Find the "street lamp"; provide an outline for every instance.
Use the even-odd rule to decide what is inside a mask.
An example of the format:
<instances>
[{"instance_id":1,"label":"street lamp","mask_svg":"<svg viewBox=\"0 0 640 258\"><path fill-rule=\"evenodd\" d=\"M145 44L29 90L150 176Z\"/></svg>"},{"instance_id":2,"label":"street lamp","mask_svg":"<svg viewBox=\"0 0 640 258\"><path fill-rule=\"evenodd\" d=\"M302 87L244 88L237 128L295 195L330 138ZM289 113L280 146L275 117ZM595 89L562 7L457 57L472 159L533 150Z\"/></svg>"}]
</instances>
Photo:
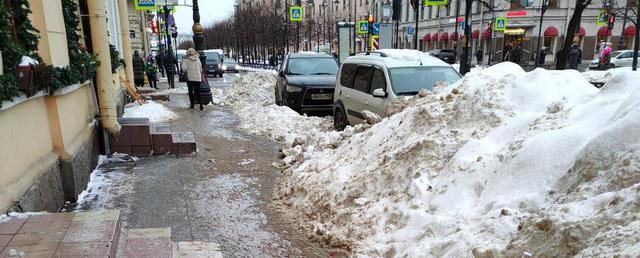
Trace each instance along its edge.
<instances>
[{"instance_id":1,"label":"street lamp","mask_svg":"<svg viewBox=\"0 0 640 258\"><path fill-rule=\"evenodd\" d=\"M536 69L539 66L540 56L541 41L543 20L544 14L546 11L548 7L549 0L543 0L542 3L540 16L539 27L538 40L537 45L537 49L536 54L537 52L536 60L534 60Z\"/></svg>"}]
</instances>

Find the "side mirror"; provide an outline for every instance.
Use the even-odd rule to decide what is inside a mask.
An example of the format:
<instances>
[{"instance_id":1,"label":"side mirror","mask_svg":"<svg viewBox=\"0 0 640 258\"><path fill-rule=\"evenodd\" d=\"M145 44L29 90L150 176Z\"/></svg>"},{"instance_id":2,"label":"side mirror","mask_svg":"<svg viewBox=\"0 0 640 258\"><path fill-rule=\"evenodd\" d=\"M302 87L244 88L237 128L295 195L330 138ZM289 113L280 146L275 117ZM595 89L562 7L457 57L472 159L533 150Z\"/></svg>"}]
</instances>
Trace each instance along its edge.
<instances>
[{"instance_id":1,"label":"side mirror","mask_svg":"<svg viewBox=\"0 0 640 258\"><path fill-rule=\"evenodd\" d=\"M386 93L383 89L379 88L373 91L373 96L376 97L380 98L384 98L386 97Z\"/></svg>"}]
</instances>

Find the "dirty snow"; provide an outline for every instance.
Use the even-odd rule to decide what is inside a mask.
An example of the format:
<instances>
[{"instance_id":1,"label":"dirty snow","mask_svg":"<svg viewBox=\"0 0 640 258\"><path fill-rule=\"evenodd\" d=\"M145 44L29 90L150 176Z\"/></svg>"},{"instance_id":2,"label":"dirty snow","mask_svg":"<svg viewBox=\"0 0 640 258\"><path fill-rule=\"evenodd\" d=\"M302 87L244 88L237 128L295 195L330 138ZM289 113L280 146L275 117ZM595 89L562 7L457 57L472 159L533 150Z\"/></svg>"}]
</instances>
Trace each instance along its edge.
<instances>
[{"instance_id":1,"label":"dirty snow","mask_svg":"<svg viewBox=\"0 0 640 258\"><path fill-rule=\"evenodd\" d=\"M124 188L129 187L114 183L132 180L130 175L123 172L117 169L107 169L103 166L110 163L119 163L134 162L138 160L138 158L127 154L120 154L116 153L111 155L99 155L98 164L90 175L90 179L85 190L78 195L77 201L74 210L78 211L89 210L102 210L114 208L116 204L113 202L114 196L118 196L124 191L128 191L131 189L126 189Z\"/></svg>"},{"instance_id":2,"label":"dirty snow","mask_svg":"<svg viewBox=\"0 0 640 258\"><path fill-rule=\"evenodd\" d=\"M515 64L503 63L467 75L455 85L435 88L435 92L410 99L404 110L372 126L349 127L342 133L327 131L295 139L293 148L282 150L286 156L280 163L283 173L276 197L279 203L298 216L312 237L331 246L345 248L362 257L519 257L527 253L546 257L640 255L640 221L638 217L640 194L640 130L640 74L625 72L614 75L601 90L595 89L578 71L549 71L540 69L527 73ZM298 125L287 124L286 120L305 120L286 114L279 117L270 113L270 102L247 109L253 113L242 120L282 125L281 130L296 131ZM269 127L257 122L258 127ZM254 117L270 117L260 120Z\"/></svg>"},{"instance_id":3,"label":"dirty snow","mask_svg":"<svg viewBox=\"0 0 640 258\"><path fill-rule=\"evenodd\" d=\"M623 67L619 68L611 69L605 71L599 70L594 70L586 71L582 73L585 79L586 80L590 82L599 83L605 83L610 79L616 75L627 72L632 72L632 68L630 67Z\"/></svg>"},{"instance_id":4,"label":"dirty snow","mask_svg":"<svg viewBox=\"0 0 640 258\"><path fill-rule=\"evenodd\" d=\"M223 106L231 106L234 111L240 118L241 122L240 127L250 133L264 135L275 141L291 145L296 138L319 134L323 132L331 130L333 126L332 118L328 117L317 117L301 115L287 107L274 105L274 91L276 80L276 74L271 71L265 72L257 72L249 73L235 80L234 84L229 88L224 90L220 89L211 90L215 104Z\"/></svg>"},{"instance_id":5,"label":"dirty snow","mask_svg":"<svg viewBox=\"0 0 640 258\"><path fill-rule=\"evenodd\" d=\"M149 100L147 103L141 105L137 103L130 103L126 105L123 117L128 118L149 118L151 123L166 122L177 118L178 116L173 112L160 103Z\"/></svg>"}]
</instances>

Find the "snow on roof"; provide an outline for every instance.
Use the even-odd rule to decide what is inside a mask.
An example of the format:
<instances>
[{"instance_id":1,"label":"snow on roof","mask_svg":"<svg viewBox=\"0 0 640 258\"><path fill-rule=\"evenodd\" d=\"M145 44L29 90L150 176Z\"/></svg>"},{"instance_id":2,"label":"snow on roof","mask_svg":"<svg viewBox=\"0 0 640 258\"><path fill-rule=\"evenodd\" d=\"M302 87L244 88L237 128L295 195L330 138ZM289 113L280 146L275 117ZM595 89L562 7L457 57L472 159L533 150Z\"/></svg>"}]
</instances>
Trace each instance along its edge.
<instances>
[{"instance_id":1,"label":"snow on roof","mask_svg":"<svg viewBox=\"0 0 640 258\"><path fill-rule=\"evenodd\" d=\"M353 61L378 60L384 62L387 67L425 66L451 66L439 59L428 54L417 50L403 49L381 49L368 54L352 56L346 59L346 61Z\"/></svg>"}]
</instances>

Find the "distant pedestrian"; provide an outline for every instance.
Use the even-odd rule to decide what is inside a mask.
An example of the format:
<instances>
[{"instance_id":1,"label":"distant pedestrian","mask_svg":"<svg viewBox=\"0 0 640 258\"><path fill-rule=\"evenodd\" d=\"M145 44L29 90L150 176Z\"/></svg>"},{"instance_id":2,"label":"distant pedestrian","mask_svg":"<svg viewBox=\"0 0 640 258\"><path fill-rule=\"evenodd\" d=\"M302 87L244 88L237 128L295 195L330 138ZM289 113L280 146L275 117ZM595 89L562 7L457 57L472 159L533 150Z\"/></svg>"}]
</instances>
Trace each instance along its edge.
<instances>
[{"instance_id":1,"label":"distant pedestrian","mask_svg":"<svg viewBox=\"0 0 640 258\"><path fill-rule=\"evenodd\" d=\"M187 74L187 80L188 92L190 104L190 108L193 109L194 107L194 102L195 98L199 99L199 88L202 81L202 67L199 55L193 48L189 48L183 60L181 68L183 72ZM200 103L200 109L203 110L203 105Z\"/></svg>"},{"instance_id":2,"label":"distant pedestrian","mask_svg":"<svg viewBox=\"0 0 640 258\"><path fill-rule=\"evenodd\" d=\"M611 55L613 51L610 45L612 45L610 43L606 43L602 50L600 55L599 56L599 63L598 68L601 70L606 70L610 68Z\"/></svg>"},{"instance_id":3,"label":"distant pedestrian","mask_svg":"<svg viewBox=\"0 0 640 258\"><path fill-rule=\"evenodd\" d=\"M136 87L143 87L144 85L144 79L145 65L144 61L137 50L134 53L132 60L134 76L134 82Z\"/></svg>"},{"instance_id":4,"label":"distant pedestrian","mask_svg":"<svg viewBox=\"0 0 640 258\"><path fill-rule=\"evenodd\" d=\"M163 78L165 77L164 66L164 50L160 50L156 56L155 59L157 66L160 71Z\"/></svg>"},{"instance_id":5,"label":"distant pedestrian","mask_svg":"<svg viewBox=\"0 0 640 258\"><path fill-rule=\"evenodd\" d=\"M578 70L582 60L581 61L582 51L578 43L574 43L571 48L569 52L569 68L571 69Z\"/></svg>"},{"instance_id":6,"label":"distant pedestrian","mask_svg":"<svg viewBox=\"0 0 640 258\"><path fill-rule=\"evenodd\" d=\"M546 55L547 55L546 51L546 47L542 47L538 55L538 61L537 59L538 65L544 65L545 63Z\"/></svg>"},{"instance_id":7,"label":"distant pedestrian","mask_svg":"<svg viewBox=\"0 0 640 258\"><path fill-rule=\"evenodd\" d=\"M271 55L269 59L269 66L274 67L276 62L276 59L274 55Z\"/></svg>"},{"instance_id":8,"label":"distant pedestrian","mask_svg":"<svg viewBox=\"0 0 640 258\"><path fill-rule=\"evenodd\" d=\"M164 69L166 73L168 82L170 88L175 88L175 82L174 75L176 74L177 70L178 63L176 57L170 52L166 52L164 55Z\"/></svg>"},{"instance_id":9,"label":"distant pedestrian","mask_svg":"<svg viewBox=\"0 0 640 258\"><path fill-rule=\"evenodd\" d=\"M155 89L157 89L157 83L158 79L157 74L157 68L153 62L147 62L145 65L145 70L150 87L152 87Z\"/></svg>"},{"instance_id":10,"label":"distant pedestrian","mask_svg":"<svg viewBox=\"0 0 640 258\"><path fill-rule=\"evenodd\" d=\"M475 54L478 66L479 65L481 65L483 61L483 51L479 48L476 52Z\"/></svg>"},{"instance_id":11,"label":"distant pedestrian","mask_svg":"<svg viewBox=\"0 0 640 258\"><path fill-rule=\"evenodd\" d=\"M521 48L520 44L515 43L515 44L514 48L513 46L510 52L510 61L517 64L520 64L523 52L522 48Z\"/></svg>"}]
</instances>

